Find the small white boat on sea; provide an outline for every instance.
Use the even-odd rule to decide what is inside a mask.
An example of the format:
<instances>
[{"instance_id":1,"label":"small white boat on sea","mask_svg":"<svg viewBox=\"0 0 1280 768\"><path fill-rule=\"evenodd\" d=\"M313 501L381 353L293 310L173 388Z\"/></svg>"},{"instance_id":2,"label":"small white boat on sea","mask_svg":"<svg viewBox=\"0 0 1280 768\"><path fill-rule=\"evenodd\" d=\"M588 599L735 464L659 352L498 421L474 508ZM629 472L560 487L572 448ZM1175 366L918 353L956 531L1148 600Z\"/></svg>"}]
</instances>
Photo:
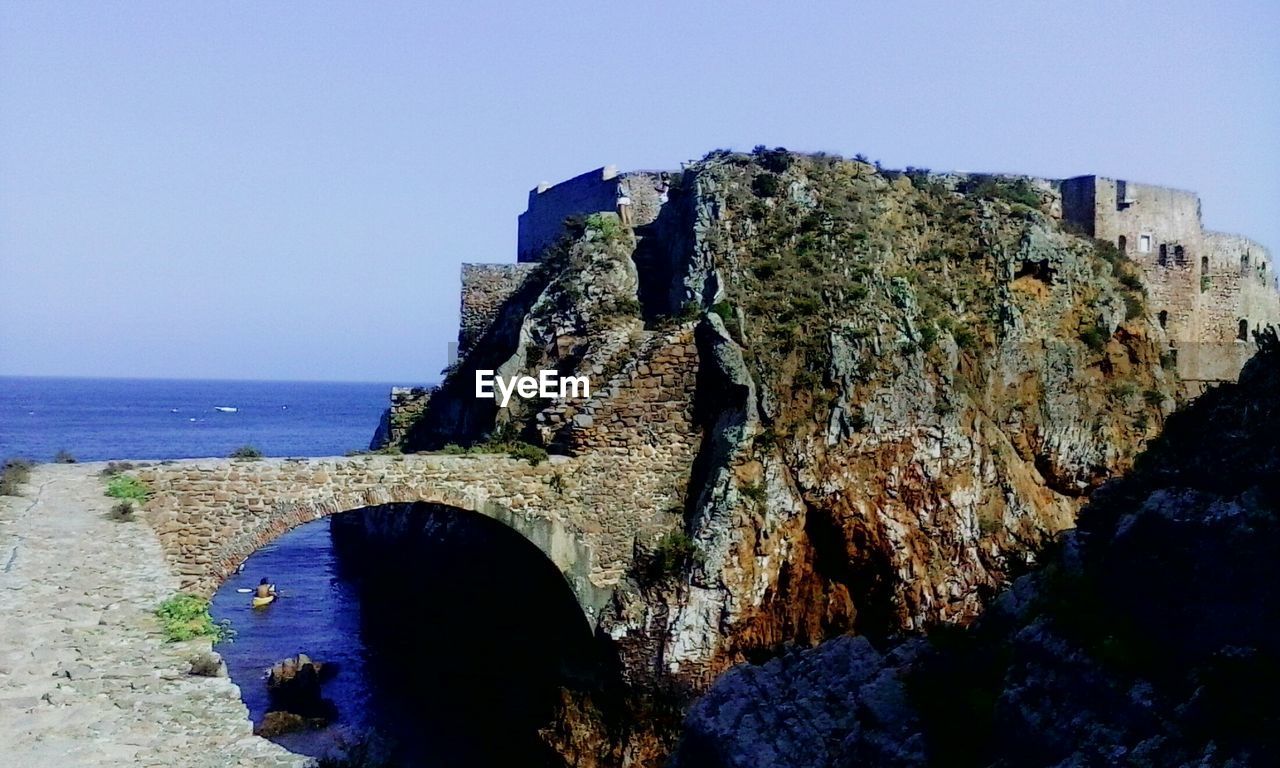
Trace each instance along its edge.
<instances>
[{"instance_id":1,"label":"small white boat on sea","mask_svg":"<svg viewBox=\"0 0 1280 768\"><path fill-rule=\"evenodd\" d=\"M220 412L227 413L234 413L238 411L238 408L234 407L220 406L215 406L214 409Z\"/></svg>"}]
</instances>

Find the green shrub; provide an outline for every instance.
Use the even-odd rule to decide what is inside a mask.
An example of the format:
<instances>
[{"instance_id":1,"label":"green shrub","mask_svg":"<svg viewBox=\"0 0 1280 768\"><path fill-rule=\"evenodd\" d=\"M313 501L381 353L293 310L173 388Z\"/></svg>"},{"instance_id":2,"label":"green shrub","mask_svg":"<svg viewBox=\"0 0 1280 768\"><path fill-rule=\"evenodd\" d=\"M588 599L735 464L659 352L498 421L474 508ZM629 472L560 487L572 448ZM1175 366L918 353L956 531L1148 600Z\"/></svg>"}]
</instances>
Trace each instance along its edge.
<instances>
[{"instance_id":1,"label":"green shrub","mask_svg":"<svg viewBox=\"0 0 1280 768\"><path fill-rule=\"evenodd\" d=\"M629 296L623 296L615 299L604 307L603 314L607 317L627 317L640 315L643 309L642 304L636 298Z\"/></svg>"},{"instance_id":2,"label":"green shrub","mask_svg":"<svg viewBox=\"0 0 1280 768\"><path fill-rule=\"evenodd\" d=\"M1095 352L1100 352L1104 350L1109 336L1100 328L1096 326L1089 326L1079 333L1079 339L1091 350Z\"/></svg>"},{"instance_id":3,"label":"green shrub","mask_svg":"<svg viewBox=\"0 0 1280 768\"><path fill-rule=\"evenodd\" d=\"M1126 400L1137 394L1137 386L1132 382L1124 381L1115 383L1110 388L1109 393L1113 399L1120 400Z\"/></svg>"},{"instance_id":4,"label":"green shrub","mask_svg":"<svg viewBox=\"0 0 1280 768\"><path fill-rule=\"evenodd\" d=\"M685 531L677 529L665 534L658 542L652 551L642 558L643 574L652 583L667 581L677 576L689 568L702 563L703 556L695 541Z\"/></svg>"},{"instance_id":5,"label":"green shrub","mask_svg":"<svg viewBox=\"0 0 1280 768\"><path fill-rule=\"evenodd\" d=\"M762 483L757 483L753 484L745 484L740 487L741 493L749 499L757 503L764 503L766 496L766 486Z\"/></svg>"},{"instance_id":6,"label":"green shrub","mask_svg":"<svg viewBox=\"0 0 1280 768\"><path fill-rule=\"evenodd\" d=\"M449 443L442 447L439 452L446 455L463 455L469 453L468 449L455 443Z\"/></svg>"},{"instance_id":7,"label":"green shrub","mask_svg":"<svg viewBox=\"0 0 1280 768\"><path fill-rule=\"evenodd\" d=\"M927 351L932 348L936 344L939 333L936 327L929 325L924 325L919 330L919 339L921 348Z\"/></svg>"},{"instance_id":8,"label":"green shrub","mask_svg":"<svg viewBox=\"0 0 1280 768\"><path fill-rule=\"evenodd\" d=\"M135 477L128 475L114 475L108 482L106 492L108 497L144 502L151 496L151 490L146 483Z\"/></svg>"},{"instance_id":9,"label":"green shrub","mask_svg":"<svg viewBox=\"0 0 1280 768\"><path fill-rule=\"evenodd\" d=\"M524 442L517 442L510 445L506 451L511 458L528 460L531 465L535 466L548 459L548 453L544 448Z\"/></svg>"},{"instance_id":10,"label":"green shrub","mask_svg":"<svg viewBox=\"0 0 1280 768\"><path fill-rule=\"evenodd\" d=\"M978 345L978 336L968 327L963 326L959 327L954 327L951 332L954 340L958 347L965 349L975 349Z\"/></svg>"},{"instance_id":11,"label":"green shrub","mask_svg":"<svg viewBox=\"0 0 1280 768\"><path fill-rule=\"evenodd\" d=\"M585 220L586 229L597 231L605 240L612 240L620 236L622 232L622 227L621 223L615 214L597 213L588 216Z\"/></svg>"},{"instance_id":12,"label":"green shrub","mask_svg":"<svg viewBox=\"0 0 1280 768\"><path fill-rule=\"evenodd\" d=\"M780 177L775 174L766 172L756 176L752 183L752 190L755 195L762 198L775 197L782 191L782 182Z\"/></svg>"},{"instance_id":13,"label":"green shrub","mask_svg":"<svg viewBox=\"0 0 1280 768\"><path fill-rule=\"evenodd\" d=\"M1125 304L1125 316L1126 320L1134 320L1142 317L1145 313L1145 306L1140 296L1132 293L1124 293L1122 297Z\"/></svg>"},{"instance_id":14,"label":"green shrub","mask_svg":"<svg viewBox=\"0 0 1280 768\"><path fill-rule=\"evenodd\" d=\"M19 496L20 486L28 480L32 464L28 460L17 458L5 460L0 469L0 496Z\"/></svg>"},{"instance_id":15,"label":"green shrub","mask_svg":"<svg viewBox=\"0 0 1280 768\"><path fill-rule=\"evenodd\" d=\"M259 449L251 445L243 445L232 452L229 456L229 458L241 460L253 460L262 458L264 456Z\"/></svg>"},{"instance_id":16,"label":"green shrub","mask_svg":"<svg viewBox=\"0 0 1280 768\"><path fill-rule=\"evenodd\" d=\"M65 464L73 464L78 462L75 456L68 451L64 449L63 450L59 450L54 459L54 463Z\"/></svg>"},{"instance_id":17,"label":"green shrub","mask_svg":"<svg viewBox=\"0 0 1280 768\"><path fill-rule=\"evenodd\" d=\"M1041 205L1040 195L1026 179L1002 179L991 176L979 175L962 185L964 191L983 198L1021 204L1033 208L1037 208Z\"/></svg>"},{"instance_id":18,"label":"green shrub","mask_svg":"<svg viewBox=\"0 0 1280 768\"><path fill-rule=\"evenodd\" d=\"M167 642L178 642L200 637L211 637L216 642L230 639L233 634L226 622L219 623L214 621L209 611L209 601L196 595L180 593L167 599L157 607L155 614L161 620L163 633Z\"/></svg>"}]
</instances>

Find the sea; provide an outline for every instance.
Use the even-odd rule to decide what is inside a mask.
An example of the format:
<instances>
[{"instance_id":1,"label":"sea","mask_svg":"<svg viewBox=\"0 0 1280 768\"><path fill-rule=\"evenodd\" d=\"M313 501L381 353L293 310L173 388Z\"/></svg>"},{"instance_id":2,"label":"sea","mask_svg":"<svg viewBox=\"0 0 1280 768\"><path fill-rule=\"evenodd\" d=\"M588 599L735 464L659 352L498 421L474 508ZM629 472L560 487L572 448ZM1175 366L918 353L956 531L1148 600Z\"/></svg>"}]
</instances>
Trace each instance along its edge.
<instances>
[{"instance_id":1,"label":"sea","mask_svg":"<svg viewBox=\"0 0 1280 768\"><path fill-rule=\"evenodd\" d=\"M243 446L252 446L267 456L337 456L368 448L383 410L388 406L391 383L364 383L24 377L0 377L0 459L21 457L35 461L51 461L62 451L81 461L223 457Z\"/></svg>"}]
</instances>

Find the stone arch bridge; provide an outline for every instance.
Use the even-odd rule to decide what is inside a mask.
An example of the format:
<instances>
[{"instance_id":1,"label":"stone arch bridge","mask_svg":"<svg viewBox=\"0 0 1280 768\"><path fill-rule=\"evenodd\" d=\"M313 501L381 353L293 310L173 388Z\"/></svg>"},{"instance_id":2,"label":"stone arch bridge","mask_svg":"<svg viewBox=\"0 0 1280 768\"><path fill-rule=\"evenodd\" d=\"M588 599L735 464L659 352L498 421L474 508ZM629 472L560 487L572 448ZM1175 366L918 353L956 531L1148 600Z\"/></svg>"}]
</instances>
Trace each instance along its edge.
<instances>
[{"instance_id":1,"label":"stone arch bridge","mask_svg":"<svg viewBox=\"0 0 1280 768\"><path fill-rule=\"evenodd\" d=\"M204 459L152 464L128 471L149 485L153 494L144 507L144 516L157 533L167 557L186 591L209 595L249 554L296 526L333 514L388 503L419 502L439 503L484 515L508 525L538 547L562 573L592 625L630 564L637 541L651 542L678 524L679 518L669 511L678 502L677 483L650 460L624 453L554 458L538 465L496 454L377 456L334 458L238 460Z\"/></svg>"}]
</instances>

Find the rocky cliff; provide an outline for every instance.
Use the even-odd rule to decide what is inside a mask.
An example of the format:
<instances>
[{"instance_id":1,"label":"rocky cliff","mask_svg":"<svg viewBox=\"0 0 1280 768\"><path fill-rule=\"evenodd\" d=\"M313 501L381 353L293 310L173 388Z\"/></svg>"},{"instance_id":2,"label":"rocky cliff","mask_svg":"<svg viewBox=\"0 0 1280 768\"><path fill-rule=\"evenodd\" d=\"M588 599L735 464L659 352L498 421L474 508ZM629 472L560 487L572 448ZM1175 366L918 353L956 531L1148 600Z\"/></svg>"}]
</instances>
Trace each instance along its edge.
<instances>
[{"instance_id":1,"label":"rocky cliff","mask_svg":"<svg viewBox=\"0 0 1280 768\"><path fill-rule=\"evenodd\" d=\"M1162 436L1141 456L1134 472L1099 491L1079 516L1079 526L1051 548L1042 568L1021 578L967 631L936 627L923 639L906 640L879 652L864 638L844 637L811 650L793 651L762 666L743 665L729 672L691 710L675 766L1065 766L1273 766L1280 758L1280 708L1273 693L1280 681L1280 409L1273 396L1280 384L1280 345L1271 331L1236 384L1213 390L1170 419Z\"/></svg>"},{"instance_id":2,"label":"rocky cliff","mask_svg":"<svg viewBox=\"0 0 1280 768\"><path fill-rule=\"evenodd\" d=\"M791 645L808 646L851 631L876 642L939 622L965 623L1056 534L1074 525L1081 504L1102 481L1126 469L1172 409L1173 375L1163 367L1138 271L1112 247L1063 231L1057 191L1025 179L886 171L865 162L760 149L750 155L717 152L684 170L654 223L632 230L609 213L575 221L433 398L403 444L408 451L482 441L496 434L566 452L645 450L679 471L677 529L654 541L637 541L644 564L621 583L598 635L617 659L616 686L565 694L564 719L547 734L576 765L657 764L671 748L686 702L732 663L771 659ZM506 409L473 397L476 368L495 368L505 375L547 368L593 377L591 402L521 401Z\"/></svg>"}]
</instances>

